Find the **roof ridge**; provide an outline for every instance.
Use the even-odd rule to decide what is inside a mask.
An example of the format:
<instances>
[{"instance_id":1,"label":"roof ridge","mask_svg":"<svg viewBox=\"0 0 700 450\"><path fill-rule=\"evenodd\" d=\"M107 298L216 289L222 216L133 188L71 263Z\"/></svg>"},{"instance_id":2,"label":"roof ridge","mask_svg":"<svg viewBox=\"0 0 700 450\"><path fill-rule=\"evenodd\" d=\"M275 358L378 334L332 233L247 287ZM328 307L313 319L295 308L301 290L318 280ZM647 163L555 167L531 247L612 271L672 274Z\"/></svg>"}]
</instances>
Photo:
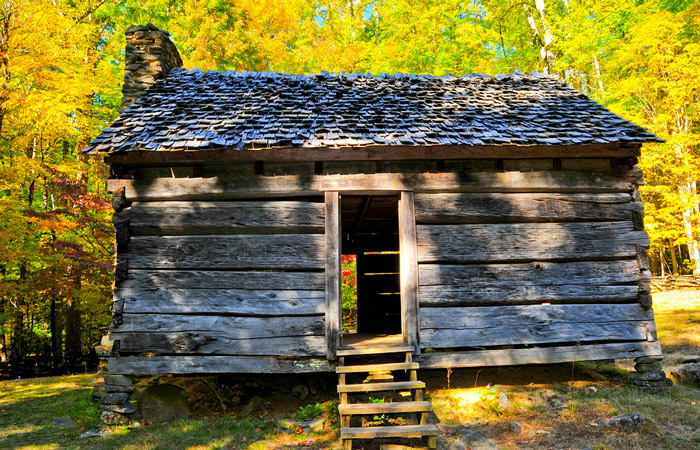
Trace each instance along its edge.
<instances>
[{"instance_id":1,"label":"roof ridge","mask_svg":"<svg viewBox=\"0 0 700 450\"><path fill-rule=\"evenodd\" d=\"M400 72L375 74L359 72L353 72L347 73L343 71L337 72L322 71L305 74L296 74L285 72L267 71L203 70L196 67L191 69L181 68L172 69L171 74L176 75L187 74L197 76L216 74L233 77L254 78L301 78L322 80L335 78L384 80L392 79L427 80L492 79L500 81L506 81L513 79L549 80L560 82L566 85L566 83L553 75L539 72L534 72L527 74L517 71L507 74L502 73L493 75L474 73L457 75L447 74L443 75L417 74Z\"/></svg>"}]
</instances>

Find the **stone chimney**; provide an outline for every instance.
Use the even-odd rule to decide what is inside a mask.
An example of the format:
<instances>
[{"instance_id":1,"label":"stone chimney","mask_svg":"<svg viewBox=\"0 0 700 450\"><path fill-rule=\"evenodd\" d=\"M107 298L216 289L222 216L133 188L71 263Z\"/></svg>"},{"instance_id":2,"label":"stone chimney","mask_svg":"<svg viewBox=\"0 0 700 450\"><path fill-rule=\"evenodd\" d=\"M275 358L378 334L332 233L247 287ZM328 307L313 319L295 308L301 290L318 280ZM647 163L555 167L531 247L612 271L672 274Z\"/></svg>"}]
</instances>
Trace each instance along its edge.
<instances>
[{"instance_id":1,"label":"stone chimney","mask_svg":"<svg viewBox=\"0 0 700 450\"><path fill-rule=\"evenodd\" d=\"M182 60L176 47L170 39L168 32L159 29L149 23L145 26L132 26L126 32L125 68L122 103L120 112L124 110L144 93L147 88L154 84L157 80L165 77L170 70L177 67L182 67Z\"/></svg>"}]
</instances>

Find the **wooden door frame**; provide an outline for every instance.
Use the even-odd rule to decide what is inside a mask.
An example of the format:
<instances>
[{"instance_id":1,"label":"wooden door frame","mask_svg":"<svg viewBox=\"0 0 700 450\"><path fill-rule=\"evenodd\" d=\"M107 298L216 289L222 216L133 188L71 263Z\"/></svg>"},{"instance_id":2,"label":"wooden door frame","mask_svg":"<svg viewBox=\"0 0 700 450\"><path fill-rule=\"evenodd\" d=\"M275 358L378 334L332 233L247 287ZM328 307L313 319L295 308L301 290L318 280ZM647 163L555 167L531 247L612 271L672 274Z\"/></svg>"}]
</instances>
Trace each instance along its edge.
<instances>
[{"instance_id":1,"label":"wooden door frame","mask_svg":"<svg viewBox=\"0 0 700 450\"><path fill-rule=\"evenodd\" d=\"M414 347L415 353L419 353L419 308L416 224L414 204L414 196L412 191L401 191L399 202L399 241L400 263L400 284L402 331L404 342Z\"/></svg>"},{"instance_id":2,"label":"wooden door frame","mask_svg":"<svg viewBox=\"0 0 700 450\"><path fill-rule=\"evenodd\" d=\"M398 211L399 221L400 281L402 334L404 342L414 347L418 353L419 336L418 271L416 243L416 227L413 192L396 190L390 191L383 190L379 192L374 190L373 194L382 194L399 195ZM326 358L334 361L342 339L342 289L341 268L342 246L340 196L340 191L324 191L325 201L325 314ZM356 191L344 190L342 194L363 195L367 192L360 187Z\"/></svg>"},{"instance_id":3,"label":"wooden door frame","mask_svg":"<svg viewBox=\"0 0 700 450\"><path fill-rule=\"evenodd\" d=\"M325 192L325 320L326 358L331 361L336 359L336 353L342 338L342 289L341 268L342 245L340 203L340 195L338 191Z\"/></svg>"}]
</instances>

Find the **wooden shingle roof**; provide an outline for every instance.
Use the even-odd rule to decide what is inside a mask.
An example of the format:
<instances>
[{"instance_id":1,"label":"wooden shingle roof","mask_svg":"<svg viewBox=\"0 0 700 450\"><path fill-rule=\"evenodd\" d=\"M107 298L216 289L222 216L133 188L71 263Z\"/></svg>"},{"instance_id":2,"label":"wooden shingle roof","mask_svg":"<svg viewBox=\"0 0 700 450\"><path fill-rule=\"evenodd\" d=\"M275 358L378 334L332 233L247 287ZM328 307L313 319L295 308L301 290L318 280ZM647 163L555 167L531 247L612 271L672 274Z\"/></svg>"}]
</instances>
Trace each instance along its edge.
<instances>
[{"instance_id":1,"label":"wooden shingle roof","mask_svg":"<svg viewBox=\"0 0 700 450\"><path fill-rule=\"evenodd\" d=\"M376 146L551 146L599 144L637 144L662 141L648 131L616 115L555 78L544 75L515 75L444 77L405 75L382 76L333 74L292 75L269 73L221 72L174 69L129 107L83 151L90 153L120 153L138 150L159 151L232 149L369 147Z\"/></svg>"}]
</instances>

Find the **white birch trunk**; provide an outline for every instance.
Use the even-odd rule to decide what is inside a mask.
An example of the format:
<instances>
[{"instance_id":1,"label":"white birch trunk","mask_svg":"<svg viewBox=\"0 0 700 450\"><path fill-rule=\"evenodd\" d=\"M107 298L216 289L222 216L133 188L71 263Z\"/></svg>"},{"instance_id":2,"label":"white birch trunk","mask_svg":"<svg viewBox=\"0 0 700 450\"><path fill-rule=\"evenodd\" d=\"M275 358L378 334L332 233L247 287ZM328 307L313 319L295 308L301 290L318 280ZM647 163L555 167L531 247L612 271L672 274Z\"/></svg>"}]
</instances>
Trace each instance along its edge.
<instances>
[{"instance_id":1,"label":"white birch trunk","mask_svg":"<svg viewBox=\"0 0 700 450\"><path fill-rule=\"evenodd\" d=\"M698 204L692 200L697 196L697 182L694 180L689 180L686 184L681 187L682 194L684 194L684 202L688 202L688 206L683 212L683 223L687 241L686 245L688 249L689 255L694 267L693 275L700 275L700 248L697 237L694 218L698 213Z\"/></svg>"},{"instance_id":2,"label":"white birch trunk","mask_svg":"<svg viewBox=\"0 0 700 450\"><path fill-rule=\"evenodd\" d=\"M594 53L593 58L593 64L598 81L598 85L601 97L605 102L605 96L604 87L601 74L599 62L597 57Z\"/></svg>"},{"instance_id":3,"label":"white birch trunk","mask_svg":"<svg viewBox=\"0 0 700 450\"><path fill-rule=\"evenodd\" d=\"M551 73L555 60L555 55L551 50L551 46L554 40L554 36L547 25L546 19L545 0L535 0L535 6L539 14L539 19L542 25L538 27L536 18L528 5L523 3L523 8L527 17L528 23L536 39L540 46L539 53L543 68L543 72L548 74Z\"/></svg>"}]
</instances>

